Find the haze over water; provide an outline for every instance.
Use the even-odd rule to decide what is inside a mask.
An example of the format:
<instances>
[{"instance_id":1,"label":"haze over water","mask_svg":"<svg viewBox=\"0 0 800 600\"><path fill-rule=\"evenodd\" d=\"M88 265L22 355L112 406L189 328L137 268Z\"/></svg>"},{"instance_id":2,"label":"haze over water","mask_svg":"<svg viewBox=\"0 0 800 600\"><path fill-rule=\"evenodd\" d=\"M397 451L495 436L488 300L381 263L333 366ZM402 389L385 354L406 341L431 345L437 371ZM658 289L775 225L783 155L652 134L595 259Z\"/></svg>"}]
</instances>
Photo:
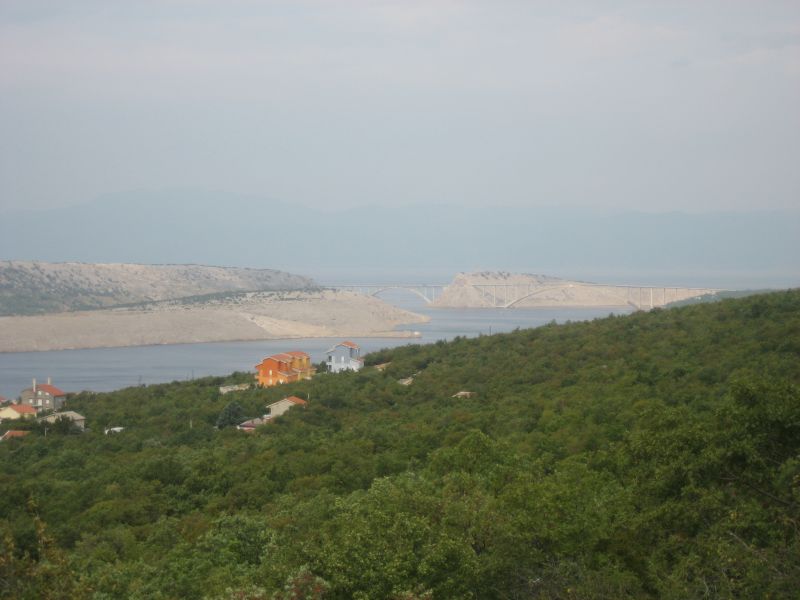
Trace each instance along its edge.
<instances>
[{"instance_id":1,"label":"haze over water","mask_svg":"<svg viewBox=\"0 0 800 600\"><path fill-rule=\"evenodd\" d=\"M320 283L449 282L457 271L506 270L611 284L749 289L800 286L800 171L797 167L800 114L800 5L795 1L717 0L663 3L613 1L560 3L285 1L134 2L6 0L0 4L0 132L0 260L203 264L280 269L313 277ZM0 355L0 394L14 397L30 378L51 376L66 389L100 389L248 369L265 353L285 347L283 341ZM538 325L551 319L583 318L574 311L438 311L422 330L424 341ZM328 341L293 341L319 358ZM405 341L364 340L369 349Z\"/></svg>"}]
</instances>

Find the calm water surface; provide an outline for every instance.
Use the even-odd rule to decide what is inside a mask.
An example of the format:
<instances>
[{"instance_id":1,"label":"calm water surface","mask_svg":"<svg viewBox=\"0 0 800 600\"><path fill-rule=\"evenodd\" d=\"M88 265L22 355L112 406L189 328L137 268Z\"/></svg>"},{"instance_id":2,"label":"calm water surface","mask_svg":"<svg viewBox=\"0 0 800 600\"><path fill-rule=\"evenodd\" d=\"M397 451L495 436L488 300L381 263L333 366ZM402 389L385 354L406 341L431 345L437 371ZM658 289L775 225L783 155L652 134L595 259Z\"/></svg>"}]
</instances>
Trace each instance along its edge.
<instances>
[{"instance_id":1,"label":"calm water surface","mask_svg":"<svg viewBox=\"0 0 800 600\"><path fill-rule=\"evenodd\" d=\"M315 363L324 360L326 350L341 339L316 338L249 342L229 342L40 352L0 353L0 396L15 398L23 388L30 386L32 377L43 383L49 375L55 385L68 392L85 390L107 391L140 384L160 383L213 375L225 375L235 371L250 371L264 356L287 350L301 350L309 353ZM397 329L421 332L421 338L352 338L365 352L412 343L431 343L441 339L448 340L458 336L474 337L483 334L506 332L518 328L537 327L554 320L558 322L586 320L607 316L611 311L607 309L428 309L415 298L400 292L387 292L384 299L403 308L427 315L432 319L427 323L402 326ZM618 315L627 312L615 310Z\"/></svg>"}]
</instances>

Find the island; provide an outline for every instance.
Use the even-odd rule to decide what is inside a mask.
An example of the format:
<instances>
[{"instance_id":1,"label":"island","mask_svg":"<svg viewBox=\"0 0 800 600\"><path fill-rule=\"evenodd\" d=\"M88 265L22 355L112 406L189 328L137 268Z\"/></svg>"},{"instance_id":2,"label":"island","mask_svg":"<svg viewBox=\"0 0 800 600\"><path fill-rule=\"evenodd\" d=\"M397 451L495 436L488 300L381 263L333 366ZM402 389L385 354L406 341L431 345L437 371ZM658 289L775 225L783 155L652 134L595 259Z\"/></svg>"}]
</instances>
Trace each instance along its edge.
<instances>
[{"instance_id":1,"label":"island","mask_svg":"<svg viewBox=\"0 0 800 600\"><path fill-rule=\"evenodd\" d=\"M429 318L393 306L378 299L351 292L321 289L310 279L278 271L180 265L85 265L78 263L7 263L0 263L0 286L4 291L0 299L0 352L13 352L144 345L321 337L410 337L414 333L394 330L398 325L425 322ZM10 310L15 306L24 306L28 296L28 315ZM41 307L61 307L61 311L43 312Z\"/></svg>"}]
</instances>

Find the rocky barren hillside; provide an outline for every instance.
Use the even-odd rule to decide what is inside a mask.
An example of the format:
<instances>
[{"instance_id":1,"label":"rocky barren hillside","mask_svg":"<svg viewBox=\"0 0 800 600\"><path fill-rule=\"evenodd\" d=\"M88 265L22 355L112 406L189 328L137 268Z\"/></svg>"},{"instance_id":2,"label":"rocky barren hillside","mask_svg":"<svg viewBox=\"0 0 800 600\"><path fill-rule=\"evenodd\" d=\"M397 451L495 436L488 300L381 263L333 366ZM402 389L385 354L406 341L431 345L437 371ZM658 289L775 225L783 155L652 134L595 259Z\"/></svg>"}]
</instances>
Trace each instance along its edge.
<instances>
[{"instance_id":1,"label":"rocky barren hillside","mask_svg":"<svg viewBox=\"0 0 800 600\"><path fill-rule=\"evenodd\" d=\"M591 283L562 279L548 276L502 272L478 272L474 273L459 273L432 305L439 307L458 308L480 308L597 307L645 309L665 306L671 303L714 293L718 290L703 288L621 286Z\"/></svg>"},{"instance_id":2,"label":"rocky barren hillside","mask_svg":"<svg viewBox=\"0 0 800 600\"><path fill-rule=\"evenodd\" d=\"M79 263L55 263L20 261L0 261L0 315L35 314L92 309L233 292L253 291L306 290L316 287L312 279L275 270L190 265L93 264Z\"/></svg>"},{"instance_id":3,"label":"rocky barren hillside","mask_svg":"<svg viewBox=\"0 0 800 600\"><path fill-rule=\"evenodd\" d=\"M76 311L34 316L0 316L0 352L40 351L85 348L134 346L143 345L322 337L411 337L410 331L393 331L398 324L425 322L427 318L392 306L378 299L350 292L327 290L312 291L232 293L224 297L204 298L197 301L174 300L149 303L143 306L86 311Z\"/></svg>"}]
</instances>

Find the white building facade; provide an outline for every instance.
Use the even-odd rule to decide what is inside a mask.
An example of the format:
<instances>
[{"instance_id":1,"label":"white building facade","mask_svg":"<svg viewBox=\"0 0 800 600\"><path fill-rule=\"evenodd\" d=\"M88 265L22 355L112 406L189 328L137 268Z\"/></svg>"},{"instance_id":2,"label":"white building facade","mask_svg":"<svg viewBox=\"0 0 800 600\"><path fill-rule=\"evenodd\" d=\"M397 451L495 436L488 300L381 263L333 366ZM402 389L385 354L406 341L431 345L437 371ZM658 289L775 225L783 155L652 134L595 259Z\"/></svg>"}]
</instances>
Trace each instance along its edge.
<instances>
[{"instance_id":1,"label":"white building facade","mask_svg":"<svg viewBox=\"0 0 800 600\"><path fill-rule=\"evenodd\" d=\"M363 367L363 360L360 356L360 347L356 344L349 341L345 341L336 345L327 351L327 361L326 363L328 372L335 373L348 370L357 371Z\"/></svg>"}]
</instances>

